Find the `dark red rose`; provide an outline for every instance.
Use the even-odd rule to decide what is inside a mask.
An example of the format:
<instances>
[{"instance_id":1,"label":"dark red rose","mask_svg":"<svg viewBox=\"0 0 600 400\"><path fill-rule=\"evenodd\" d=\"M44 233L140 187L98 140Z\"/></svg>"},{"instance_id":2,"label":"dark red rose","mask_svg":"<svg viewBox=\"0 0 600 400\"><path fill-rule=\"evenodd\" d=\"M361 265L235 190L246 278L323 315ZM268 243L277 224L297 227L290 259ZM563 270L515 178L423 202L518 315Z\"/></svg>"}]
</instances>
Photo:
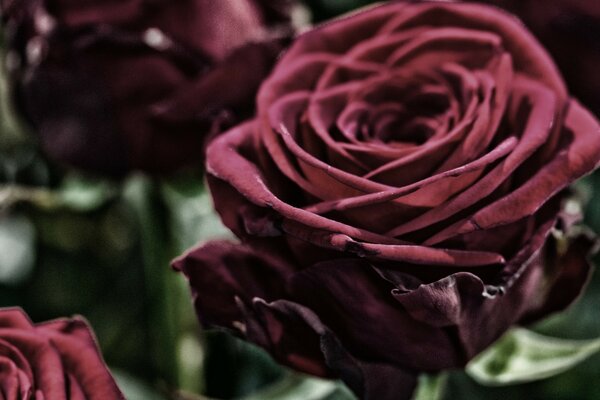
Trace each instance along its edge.
<instances>
[{"instance_id":1,"label":"dark red rose","mask_svg":"<svg viewBox=\"0 0 600 400\"><path fill-rule=\"evenodd\" d=\"M0 309L0 389L5 400L73 400L77 399L98 400L109 400L124 399L101 357L93 334L85 321L78 317L71 319L61 319L38 324L33 324L21 309Z\"/></svg>"},{"instance_id":2,"label":"dark red rose","mask_svg":"<svg viewBox=\"0 0 600 400\"><path fill-rule=\"evenodd\" d=\"M560 75L546 52L517 19L493 7L471 4L433 2L427 3L392 3L326 24L297 38L258 92L258 117L218 137L208 148L207 169L215 207L224 222L243 243L212 242L193 249L173 263L189 277L197 313L205 324L229 329L267 349L279 362L312 375L342 377L362 399L408 399L420 371L432 372L463 366L515 323L529 322L567 306L577 297L591 270L586 258L594 241L573 228L579 213L569 201L568 185L595 168L600 160L600 126L593 116L569 96Z\"/></svg>"},{"instance_id":3,"label":"dark red rose","mask_svg":"<svg viewBox=\"0 0 600 400\"><path fill-rule=\"evenodd\" d=\"M117 174L136 168L158 174L200 163L204 140L224 127L252 113L256 91L292 31L290 13L293 5L291 1L265 0L213 1L201 0L1 0L2 11L10 49L9 60L19 108L33 125L46 152L56 160L89 170Z\"/></svg>"},{"instance_id":4,"label":"dark red rose","mask_svg":"<svg viewBox=\"0 0 600 400\"><path fill-rule=\"evenodd\" d=\"M554 58L562 73L572 94L579 99L598 116L600 116L600 75L598 71L600 64L600 2L592 0L484 0L482 1L502 7L517 15L545 46Z\"/></svg>"}]
</instances>

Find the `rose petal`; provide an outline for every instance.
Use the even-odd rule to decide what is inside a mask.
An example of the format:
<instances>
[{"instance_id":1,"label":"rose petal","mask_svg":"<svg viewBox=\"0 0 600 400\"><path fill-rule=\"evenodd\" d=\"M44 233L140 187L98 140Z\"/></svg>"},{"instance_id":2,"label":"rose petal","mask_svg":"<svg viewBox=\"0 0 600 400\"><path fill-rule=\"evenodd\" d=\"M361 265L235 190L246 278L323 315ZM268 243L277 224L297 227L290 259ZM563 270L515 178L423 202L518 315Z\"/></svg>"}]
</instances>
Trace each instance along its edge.
<instances>
[{"instance_id":1,"label":"rose petal","mask_svg":"<svg viewBox=\"0 0 600 400\"><path fill-rule=\"evenodd\" d=\"M71 386L73 395L85 394L82 398L93 400L112 399L121 399L122 395L111 376L98 350L98 344L84 319L75 318L70 320L55 321L48 324L42 324L37 328L49 339L59 352L64 367L68 374L68 379L76 381L78 388Z\"/></svg>"},{"instance_id":2,"label":"rose petal","mask_svg":"<svg viewBox=\"0 0 600 400\"><path fill-rule=\"evenodd\" d=\"M462 193L436 208L429 211L420 216L389 231L386 235L397 236L420 229L446 219L460 211L469 207L489 195L495 190L528 158L538 149L542 146L548 137L555 122L556 100L555 96L545 88L536 83L521 80L524 91L520 96L530 96L533 100L529 103L532 107L518 145L515 150L502 161L484 177ZM429 245L438 239L433 236L425 243ZM514 97L519 96L519 92L515 92Z\"/></svg>"},{"instance_id":3,"label":"rose petal","mask_svg":"<svg viewBox=\"0 0 600 400\"><path fill-rule=\"evenodd\" d=\"M590 172L597 166L598 162L597 158L600 153L600 126L592 115L573 100L570 104L569 110L566 117L563 137L567 137L569 142L564 144L553 159L524 184L506 196L484 208L465 221L461 221L431 238L425 243L432 244L438 243L452 235L461 234L507 224L533 214L551 197L577 179Z\"/></svg>"},{"instance_id":4,"label":"rose petal","mask_svg":"<svg viewBox=\"0 0 600 400\"><path fill-rule=\"evenodd\" d=\"M445 332L435 329L424 323L413 319L403 308L396 304L390 292L393 288L372 270L368 263L362 260L341 259L318 264L293 275L291 287L293 298L298 302L313 310L318 310L320 320L335 333L348 351L356 357L418 370L436 370L460 364L457 354Z\"/></svg>"}]
</instances>

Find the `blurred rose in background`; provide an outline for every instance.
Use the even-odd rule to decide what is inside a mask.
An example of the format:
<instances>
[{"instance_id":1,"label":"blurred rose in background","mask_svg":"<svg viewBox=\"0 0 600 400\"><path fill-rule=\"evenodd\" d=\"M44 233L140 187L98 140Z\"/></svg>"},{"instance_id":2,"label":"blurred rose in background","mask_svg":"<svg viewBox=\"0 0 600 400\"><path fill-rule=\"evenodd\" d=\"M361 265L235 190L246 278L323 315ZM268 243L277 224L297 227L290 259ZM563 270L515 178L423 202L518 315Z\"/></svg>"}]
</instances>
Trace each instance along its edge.
<instances>
[{"instance_id":1,"label":"blurred rose in background","mask_svg":"<svg viewBox=\"0 0 600 400\"><path fill-rule=\"evenodd\" d=\"M200 166L205 140L226 126L252 113L255 90L266 75L288 36L292 34L291 15L294 5L292 1L270 0L240 0L236 1L186 0L179 1L143 0L108 1L31 0L21 1L3 0L2 7L7 42L10 49L7 60L18 108L31 124L47 154L59 162L92 171L117 175L132 169L156 173L170 172L191 164Z\"/></svg>"}]
</instances>

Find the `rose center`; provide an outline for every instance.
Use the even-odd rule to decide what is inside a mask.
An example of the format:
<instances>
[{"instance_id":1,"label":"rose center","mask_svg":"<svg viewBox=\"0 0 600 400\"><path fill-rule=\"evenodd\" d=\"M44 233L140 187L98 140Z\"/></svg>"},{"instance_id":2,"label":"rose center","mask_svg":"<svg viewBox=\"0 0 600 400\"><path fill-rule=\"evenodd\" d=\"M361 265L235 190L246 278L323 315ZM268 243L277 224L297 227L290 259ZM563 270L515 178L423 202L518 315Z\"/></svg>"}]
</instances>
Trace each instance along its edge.
<instances>
[{"instance_id":1,"label":"rose center","mask_svg":"<svg viewBox=\"0 0 600 400\"><path fill-rule=\"evenodd\" d=\"M419 145L424 143L437 133L445 123L450 105L448 94L445 89L434 84L407 84L403 82L388 82L379 83L362 93L357 93L354 99L360 106L354 108L360 110L352 113L353 122L344 124L351 129L346 134L352 135L355 139L365 142L379 142L391 144L404 144Z\"/></svg>"}]
</instances>

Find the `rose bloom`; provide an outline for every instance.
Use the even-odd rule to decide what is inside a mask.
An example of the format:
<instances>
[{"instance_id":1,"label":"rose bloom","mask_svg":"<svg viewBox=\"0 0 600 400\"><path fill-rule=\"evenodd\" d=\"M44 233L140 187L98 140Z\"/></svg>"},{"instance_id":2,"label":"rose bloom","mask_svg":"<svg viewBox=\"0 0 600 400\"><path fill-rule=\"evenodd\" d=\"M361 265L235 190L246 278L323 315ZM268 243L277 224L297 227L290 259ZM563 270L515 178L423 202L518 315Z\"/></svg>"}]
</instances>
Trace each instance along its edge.
<instances>
[{"instance_id":1,"label":"rose bloom","mask_svg":"<svg viewBox=\"0 0 600 400\"><path fill-rule=\"evenodd\" d=\"M74 400L79 399L96 400L115 400L124 398L103 361L93 334L84 320L78 317L71 319L61 319L34 325L21 309L0 309L0 389L5 400Z\"/></svg>"},{"instance_id":2,"label":"rose bloom","mask_svg":"<svg viewBox=\"0 0 600 400\"><path fill-rule=\"evenodd\" d=\"M284 39L293 32L290 17L293 5L291 0L247 0L225 1L191 0L0 0L9 48L8 63L19 109L31 123L46 153L55 160L85 169L104 173L121 174L132 169L143 170L153 173L168 173L189 165L200 165L203 143L208 137L253 111L256 89L268 72L284 44Z\"/></svg>"},{"instance_id":3,"label":"rose bloom","mask_svg":"<svg viewBox=\"0 0 600 400\"><path fill-rule=\"evenodd\" d=\"M198 315L205 325L223 327L267 349L279 362L312 375L342 378L362 399L409 399L419 373L462 367L515 323L527 323L565 307L577 297L591 270L587 257L593 241L575 226L579 215L567 186L596 167L600 159L600 125L568 92L550 56L516 18L492 7L463 3L393 3L377 7L324 25L299 37L259 89L257 117L223 134L209 146L207 160L208 177L216 209L224 222L241 240L241 244L211 242L189 251L173 263L189 278Z\"/></svg>"},{"instance_id":4,"label":"rose bloom","mask_svg":"<svg viewBox=\"0 0 600 400\"><path fill-rule=\"evenodd\" d=\"M482 0L482 1L502 7L517 15L546 47L556 61L567 82L570 91L594 112L596 116L600 116L600 75L598 71L600 64L600 2L593 0Z\"/></svg>"}]
</instances>

